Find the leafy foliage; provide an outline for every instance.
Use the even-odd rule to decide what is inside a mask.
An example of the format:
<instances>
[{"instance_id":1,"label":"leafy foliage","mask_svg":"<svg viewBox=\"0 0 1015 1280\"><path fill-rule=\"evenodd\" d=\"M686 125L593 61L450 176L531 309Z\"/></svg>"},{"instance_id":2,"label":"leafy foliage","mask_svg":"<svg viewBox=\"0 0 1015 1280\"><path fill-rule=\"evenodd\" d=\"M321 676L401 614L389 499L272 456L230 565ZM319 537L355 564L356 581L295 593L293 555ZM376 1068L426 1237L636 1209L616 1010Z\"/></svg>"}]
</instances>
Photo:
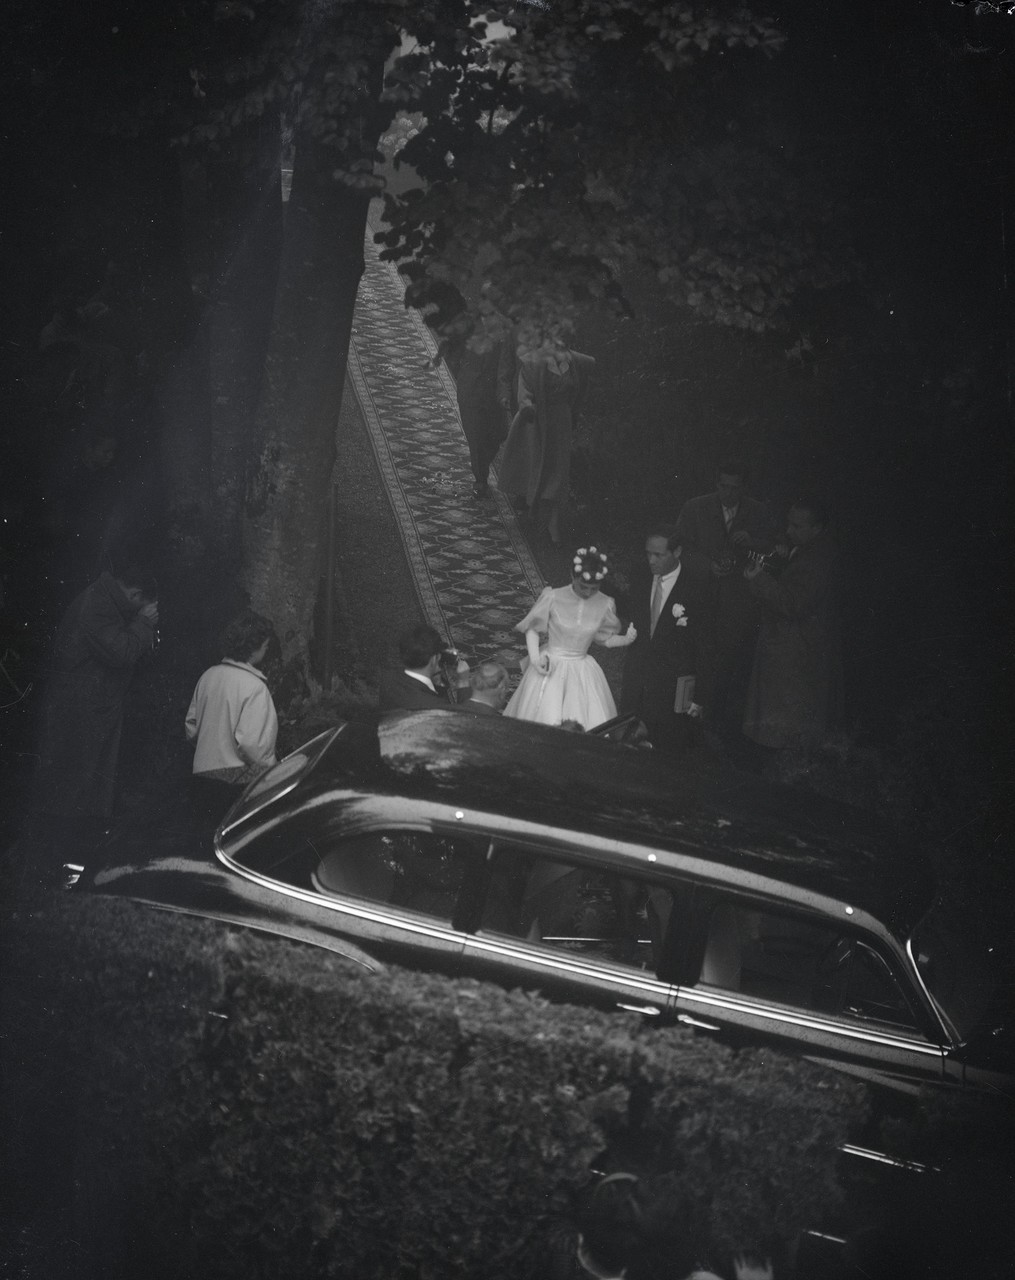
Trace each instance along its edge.
<instances>
[{"instance_id":1,"label":"leafy foliage","mask_svg":"<svg viewBox=\"0 0 1015 1280\"><path fill-rule=\"evenodd\" d=\"M588 1181L589 1164L631 1159L671 1180L676 1203L695 1205L720 1245L742 1246L793 1233L836 1201L835 1149L861 1102L860 1088L801 1063L729 1051L675 1028L640 1032L640 1024L470 982L392 971L370 974L326 953L124 903L82 897L23 914L7 931L4 996L10 1060L6 1121L29 1199L60 1181L37 1142L49 1099L60 1099L64 1157L85 1181L97 1172L132 1209L122 1242L102 1240L105 1250L131 1249L147 1275L400 1276L544 1276L547 1250L567 1226L574 1196Z\"/></svg>"},{"instance_id":2,"label":"leafy foliage","mask_svg":"<svg viewBox=\"0 0 1015 1280\"><path fill-rule=\"evenodd\" d=\"M603 306L622 316L630 309L621 280L631 263L649 263L676 299L707 321L760 331L775 325L798 289L829 284L844 271L820 236L829 214L772 154L724 139L714 121L701 119L701 93L721 62L779 50L783 39L771 24L739 11L725 15L677 4L633 3L620 8L582 0L549 6L518 5L467 26L444 22L418 34L421 47L397 57L387 76L385 96L415 122L397 156L420 176L421 186L385 199L389 230L378 237L411 281L406 296L445 337L470 332L474 346L483 347L519 325L521 346L535 348L568 337L581 310Z\"/></svg>"}]
</instances>

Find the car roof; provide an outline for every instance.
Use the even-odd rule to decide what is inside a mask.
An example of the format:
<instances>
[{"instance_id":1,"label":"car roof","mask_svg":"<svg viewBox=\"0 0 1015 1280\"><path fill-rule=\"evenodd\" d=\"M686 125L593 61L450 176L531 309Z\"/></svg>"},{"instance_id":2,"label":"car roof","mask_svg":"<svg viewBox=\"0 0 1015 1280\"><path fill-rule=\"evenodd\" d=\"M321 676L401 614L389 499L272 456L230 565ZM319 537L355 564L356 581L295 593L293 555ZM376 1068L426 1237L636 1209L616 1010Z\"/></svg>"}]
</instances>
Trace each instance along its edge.
<instances>
[{"instance_id":1,"label":"car roof","mask_svg":"<svg viewBox=\"0 0 1015 1280\"><path fill-rule=\"evenodd\" d=\"M729 768L692 767L693 755L674 758L580 734L506 718L481 717L440 710L386 715L375 726L346 724L334 732L291 798L339 787L424 798L501 816L682 853L762 879L791 898L818 894L868 913L903 939L926 913L934 896L931 876L903 846L863 812L805 790L765 782Z\"/></svg>"}]
</instances>

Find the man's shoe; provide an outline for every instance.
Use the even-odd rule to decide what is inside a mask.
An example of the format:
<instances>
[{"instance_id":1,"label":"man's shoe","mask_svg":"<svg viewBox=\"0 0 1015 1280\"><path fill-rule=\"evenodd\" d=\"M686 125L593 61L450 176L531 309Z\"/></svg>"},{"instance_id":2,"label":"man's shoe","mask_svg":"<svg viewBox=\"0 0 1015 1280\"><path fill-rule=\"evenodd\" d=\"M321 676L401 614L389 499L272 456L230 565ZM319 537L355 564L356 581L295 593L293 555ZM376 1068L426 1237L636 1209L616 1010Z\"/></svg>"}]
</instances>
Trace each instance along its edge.
<instances>
[{"instance_id":1,"label":"man's shoe","mask_svg":"<svg viewBox=\"0 0 1015 1280\"><path fill-rule=\"evenodd\" d=\"M478 482L473 484L472 489L473 496L479 499L484 499L491 496L491 491L488 483L480 483Z\"/></svg>"}]
</instances>

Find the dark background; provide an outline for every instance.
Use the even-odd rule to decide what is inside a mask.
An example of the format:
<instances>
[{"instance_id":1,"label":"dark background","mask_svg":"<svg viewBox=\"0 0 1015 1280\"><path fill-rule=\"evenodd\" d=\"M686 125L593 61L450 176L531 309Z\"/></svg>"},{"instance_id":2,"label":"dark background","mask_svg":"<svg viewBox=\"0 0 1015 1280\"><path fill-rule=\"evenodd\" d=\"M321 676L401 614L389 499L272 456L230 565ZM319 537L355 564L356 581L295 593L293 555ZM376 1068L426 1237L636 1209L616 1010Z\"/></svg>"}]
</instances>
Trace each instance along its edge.
<instances>
[{"instance_id":1,"label":"dark background","mask_svg":"<svg viewBox=\"0 0 1015 1280\"><path fill-rule=\"evenodd\" d=\"M1011 131L1015 20L993 5L839 3L823 6L781 0L767 7L788 37L780 55L713 71L697 98L704 132L762 143L788 159L795 178L826 196L850 269L846 282L797 298L781 330L758 335L703 324L669 304L650 277L627 280L636 315L626 322L590 316L578 344L598 358L596 403L579 436L575 470L576 534L594 533L636 553L647 513L675 516L683 499L710 487L715 462L732 451L753 464L752 488L782 514L795 495L816 491L830 502L844 561L848 720L844 753L871 747L901 751L968 851L998 849L1009 793L1010 642L1007 622L1010 534L1013 237L1015 210ZM64 605L95 573L112 536L140 530L164 555L160 479L171 462L160 449L159 354L186 323L191 302L172 274L182 215L169 154L129 139L100 136L69 93L57 111L39 115L36 95L61 77L129 87L159 44L150 31L137 45L140 66L112 58L108 32L124 15L115 3L87 12L57 3L10 14L1 153L7 204L1 249L6 287L0 337L5 453L0 488L6 689L3 727L8 764L31 757L23 731L32 699L17 696L42 670L45 643ZM58 291L94 292L113 258L132 323L108 334L130 362L129 396L113 427L115 455L102 465L83 465L68 423L38 413L31 385L41 377L36 341ZM201 591L220 597L222 583L190 584L189 616L201 619ZM355 639L356 601L342 633Z\"/></svg>"}]
</instances>

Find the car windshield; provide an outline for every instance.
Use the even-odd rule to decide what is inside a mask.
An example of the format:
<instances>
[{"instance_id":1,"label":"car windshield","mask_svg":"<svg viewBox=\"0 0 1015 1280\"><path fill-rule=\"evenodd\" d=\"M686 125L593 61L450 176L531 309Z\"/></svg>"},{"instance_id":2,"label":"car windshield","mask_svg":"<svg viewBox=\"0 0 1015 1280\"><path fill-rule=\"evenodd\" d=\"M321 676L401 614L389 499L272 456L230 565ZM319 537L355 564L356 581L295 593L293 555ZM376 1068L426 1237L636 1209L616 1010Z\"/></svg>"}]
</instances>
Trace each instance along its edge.
<instances>
[{"instance_id":1,"label":"car windshield","mask_svg":"<svg viewBox=\"0 0 1015 1280\"><path fill-rule=\"evenodd\" d=\"M940 898L915 931L911 940L912 956L932 998L963 1040L967 1039L983 1019L994 995L995 983L985 950L948 901Z\"/></svg>"}]
</instances>

